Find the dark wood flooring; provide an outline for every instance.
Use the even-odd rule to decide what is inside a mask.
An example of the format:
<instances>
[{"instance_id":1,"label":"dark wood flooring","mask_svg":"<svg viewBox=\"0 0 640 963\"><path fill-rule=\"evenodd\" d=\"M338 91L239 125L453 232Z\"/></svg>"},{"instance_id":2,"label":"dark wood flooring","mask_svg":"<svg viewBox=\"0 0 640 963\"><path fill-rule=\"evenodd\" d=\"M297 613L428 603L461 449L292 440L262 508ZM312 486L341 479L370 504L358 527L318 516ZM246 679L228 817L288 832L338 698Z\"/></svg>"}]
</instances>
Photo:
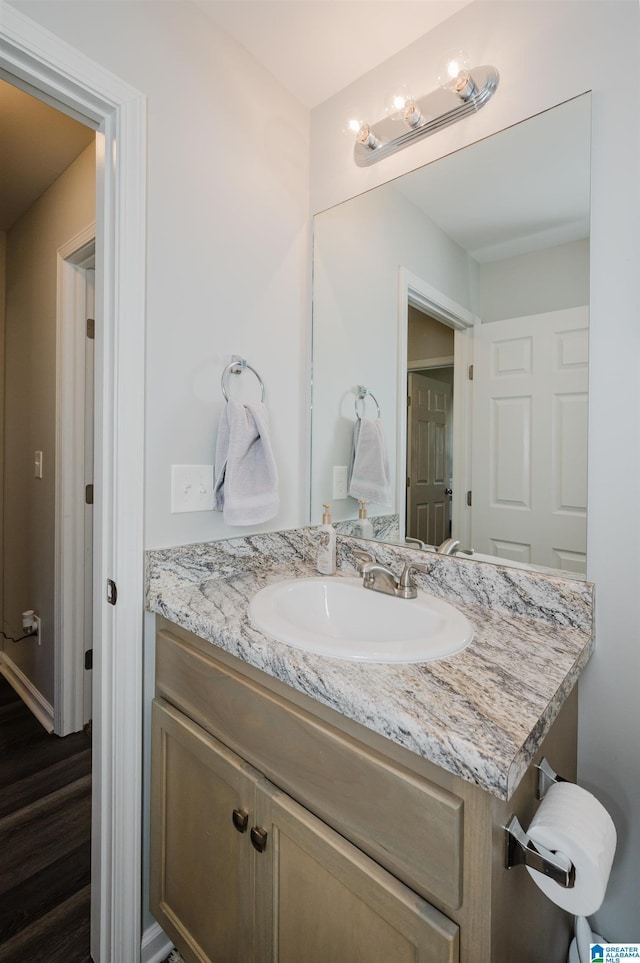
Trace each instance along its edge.
<instances>
[{"instance_id":1,"label":"dark wood flooring","mask_svg":"<svg viewBox=\"0 0 640 963\"><path fill-rule=\"evenodd\" d=\"M0 963L89 963L91 772L90 737L83 732L61 738L47 734L6 681L0 675Z\"/></svg>"}]
</instances>

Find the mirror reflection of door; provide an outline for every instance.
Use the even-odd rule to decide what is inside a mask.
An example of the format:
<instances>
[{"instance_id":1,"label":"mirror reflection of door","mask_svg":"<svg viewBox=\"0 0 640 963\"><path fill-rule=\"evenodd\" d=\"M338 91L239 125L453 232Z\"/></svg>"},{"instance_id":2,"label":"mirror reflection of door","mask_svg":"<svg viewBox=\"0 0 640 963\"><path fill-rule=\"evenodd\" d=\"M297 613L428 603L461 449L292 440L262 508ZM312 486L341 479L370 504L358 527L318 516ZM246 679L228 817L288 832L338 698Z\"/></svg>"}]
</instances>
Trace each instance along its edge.
<instances>
[{"instance_id":1,"label":"mirror reflection of door","mask_svg":"<svg viewBox=\"0 0 640 963\"><path fill-rule=\"evenodd\" d=\"M453 446L453 387L454 333L452 329L409 304L408 315L407 361L408 376L407 395L407 468L406 535L436 546L451 535L451 494L453 470L452 456Z\"/></svg>"},{"instance_id":2,"label":"mirror reflection of door","mask_svg":"<svg viewBox=\"0 0 640 963\"><path fill-rule=\"evenodd\" d=\"M472 472L474 509L472 525L473 549L521 563L539 565L586 576L587 421L588 403L588 307L577 307L480 325L475 328L474 367L474 409L480 416L474 419Z\"/></svg>"},{"instance_id":3,"label":"mirror reflection of door","mask_svg":"<svg viewBox=\"0 0 640 963\"><path fill-rule=\"evenodd\" d=\"M418 539L430 545L437 545L450 536L451 528L451 438L452 386L421 373L410 372L408 376L408 428L407 432L408 444L407 506L406 535Z\"/></svg>"}]
</instances>

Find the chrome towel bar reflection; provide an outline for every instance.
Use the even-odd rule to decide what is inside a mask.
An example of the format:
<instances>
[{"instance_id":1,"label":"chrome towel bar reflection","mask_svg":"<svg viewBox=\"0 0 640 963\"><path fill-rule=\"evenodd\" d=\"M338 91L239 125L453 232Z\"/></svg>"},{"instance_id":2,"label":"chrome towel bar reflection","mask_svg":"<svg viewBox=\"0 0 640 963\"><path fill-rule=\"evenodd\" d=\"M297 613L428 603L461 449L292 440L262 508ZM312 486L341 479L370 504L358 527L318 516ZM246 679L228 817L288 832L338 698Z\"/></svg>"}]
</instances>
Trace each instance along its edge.
<instances>
[{"instance_id":1,"label":"chrome towel bar reflection","mask_svg":"<svg viewBox=\"0 0 640 963\"><path fill-rule=\"evenodd\" d=\"M358 402L362 400L362 409L364 415L365 407L365 399L368 395L373 400L376 406L378 420L381 416L380 406L375 396L363 385L358 385L356 389L355 408L357 418L361 419L361 415L358 409Z\"/></svg>"},{"instance_id":2,"label":"chrome towel bar reflection","mask_svg":"<svg viewBox=\"0 0 640 963\"><path fill-rule=\"evenodd\" d=\"M229 374L239 374L245 370L251 371L257 379L261 390L261 401L264 402L265 396L265 388L261 378L257 372L252 366L248 364L246 360L236 355L232 355L232 361L223 370L221 378L221 388L225 401L229 400L226 388L226 379Z\"/></svg>"}]
</instances>

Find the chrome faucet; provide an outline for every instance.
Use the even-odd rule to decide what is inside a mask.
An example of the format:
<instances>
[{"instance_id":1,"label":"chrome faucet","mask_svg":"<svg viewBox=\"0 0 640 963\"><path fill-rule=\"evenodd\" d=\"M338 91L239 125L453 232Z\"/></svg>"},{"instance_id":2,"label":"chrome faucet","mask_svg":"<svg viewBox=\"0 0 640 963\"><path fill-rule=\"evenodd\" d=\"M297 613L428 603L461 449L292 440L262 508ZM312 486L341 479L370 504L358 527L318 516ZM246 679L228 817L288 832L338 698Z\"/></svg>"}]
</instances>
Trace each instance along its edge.
<instances>
[{"instance_id":1,"label":"chrome faucet","mask_svg":"<svg viewBox=\"0 0 640 963\"><path fill-rule=\"evenodd\" d=\"M407 562L404 567L399 582L398 597L408 599L417 597L417 588L411 576L414 571L418 571L428 573L431 571L432 566L428 564L413 562Z\"/></svg>"},{"instance_id":2,"label":"chrome faucet","mask_svg":"<svg viewBox=\"0 0 640 963\"><path fill-rule=\"evenodd\" d=\"M367 564L362 567L363 583L364 588L392 595L398 598L409 599L417 597L417 589L411 577L413 571L419 571L430 572L430 566L421 563L407 562L404 567L399 580L390 569L383 565L376 563Z\"/></svg>"},{"instance_id":3,"label":"chrome faucet","mask_svg":"<svg viewBox=\"0 0 640 963\"><path fill-rule=\"evenodd\" d=\"M435 550L437 553L445 555L456 555L458 552L469 555L474 555L473 549L463 549L459 547L460 543L458 539L452 538L448 538L439 545Z\"/></svg>"},{"instance_id":4,"label":"chrome faucet","mask_svg":"<svg viewBox=\"0 0 640 963\"><path fill-rule=\"evenodd\" d=\"M364 588L371 589L385 594L396 595L400 585L399 581L391 570L385 566L378 563L373 562L362 567L363 583Z\"/></svg>"},{"instance_id":5,"label":"chrome faucet","mask_svg":"<svg viewBox=\"0 0 640 963\"><path fill-rule=\"evenodd\" d=\"M405 536L405 543L410 544L415 544L420 550L428 552L432 552L436 550L434 546L426 543L420 539L408 536Z\"/></svg>"},{"instance_id":6,"label":"chrome faucet","mask_svg":"<svg viewBox=\"0 0 640 963\"><path fill-rule=\"evenodd\" d=\"M370 552L353 549L352 554L355 560L355 566L358 574L362 574L363 569L366 565L375 563L375 557Z\"/></svg>"}]
</instances>

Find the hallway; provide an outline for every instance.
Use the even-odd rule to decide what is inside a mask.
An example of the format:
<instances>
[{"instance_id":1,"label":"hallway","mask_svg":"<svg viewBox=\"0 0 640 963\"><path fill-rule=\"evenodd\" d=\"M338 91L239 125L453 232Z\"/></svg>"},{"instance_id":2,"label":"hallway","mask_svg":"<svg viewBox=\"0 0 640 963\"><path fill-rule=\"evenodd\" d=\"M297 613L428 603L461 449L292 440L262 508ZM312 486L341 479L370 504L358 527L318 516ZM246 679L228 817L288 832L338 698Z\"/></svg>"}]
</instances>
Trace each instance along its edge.
<instances>
[{"instance_id":1,"label":"hallway","mask_svg":"<svg viewBox=\"0 0 640 963\"><path fill-rule=\"evenodd\" d=\"M62 738L47 734L6 681L0 676L0 890L0 963L89 963L91 788L91 738L84 731Z\"/></svg>"}]
</instances>

